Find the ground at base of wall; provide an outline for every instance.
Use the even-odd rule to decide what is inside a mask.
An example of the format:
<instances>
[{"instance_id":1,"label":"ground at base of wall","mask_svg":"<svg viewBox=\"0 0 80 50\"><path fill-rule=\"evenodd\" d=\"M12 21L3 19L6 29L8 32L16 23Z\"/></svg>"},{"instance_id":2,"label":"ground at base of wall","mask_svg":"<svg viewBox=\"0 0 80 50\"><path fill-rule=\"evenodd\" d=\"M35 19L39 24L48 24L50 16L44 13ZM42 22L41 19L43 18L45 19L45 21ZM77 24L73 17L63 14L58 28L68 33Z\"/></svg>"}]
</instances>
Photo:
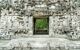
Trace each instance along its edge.
<instances>
[{"instance_id":1,"label":"ground at base of wall","mask_svg":"<svg viewBox=\"0 0 80 50\"><path fill-rule=\"evenodd\" d=\"M33 49L34 50L34 48L40 49L38 48L43 48L47 47L48 50L48 47L55 49L60 49L65 48L64 49L66 48L69 49L67 48L71 49L75 49L76 50L77 48L80 49L79 46L80 48L80 41L72 41L67 39L61 38L17 38L19 39L6 40L0 40L0 48L3 47L7 47L5 48L10 49L16 47L17 49L21 48L21 47L25 48L26 47L32 47ZM19 48L17 48L18 46ZM62 48L60 48L60 47L61 47Z\"/></svg>"}]
</instances>

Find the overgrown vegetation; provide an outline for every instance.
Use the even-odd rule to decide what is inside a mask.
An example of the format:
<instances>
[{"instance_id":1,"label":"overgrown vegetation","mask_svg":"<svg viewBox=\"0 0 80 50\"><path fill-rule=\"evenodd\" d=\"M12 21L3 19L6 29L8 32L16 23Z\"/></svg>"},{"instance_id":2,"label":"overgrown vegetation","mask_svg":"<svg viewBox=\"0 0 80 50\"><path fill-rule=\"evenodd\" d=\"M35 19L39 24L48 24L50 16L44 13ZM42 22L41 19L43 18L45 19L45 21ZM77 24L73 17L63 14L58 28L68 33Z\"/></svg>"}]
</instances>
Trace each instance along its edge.
<instances>
[{"instance_id":1,"label":"overgrown vegetation","mask_svg":"<svg viewBox=\"0 0 80 50\"><path fill-rule=\"evenodd\" d=\"M48 19L36 19L36 28L39 29L47 29L48 26L46 25L48 25L47 20Z\"/></svg>"}]
</instances>

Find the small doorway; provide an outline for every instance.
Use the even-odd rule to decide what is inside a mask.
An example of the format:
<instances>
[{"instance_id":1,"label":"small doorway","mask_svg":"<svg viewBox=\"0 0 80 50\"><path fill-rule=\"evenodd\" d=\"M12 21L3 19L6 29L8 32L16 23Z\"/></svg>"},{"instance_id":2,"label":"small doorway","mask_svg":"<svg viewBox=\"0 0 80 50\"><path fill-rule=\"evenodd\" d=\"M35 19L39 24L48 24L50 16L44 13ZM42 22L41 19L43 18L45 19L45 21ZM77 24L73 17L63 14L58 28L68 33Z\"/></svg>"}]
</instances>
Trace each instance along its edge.
<instances>
[{"instance_id":1,"label":"small doorway","mask_svg":"<svg viewBox=\"0 0 80 50\"><path fill-rule=\"evenodd\" d=\"M33 23L34 27L34 33L32 34L37 35L48 35L49 33L49 18L47 17L45 18L33 18L33 21L34 25Z\"/></svg>"}]
</instances>

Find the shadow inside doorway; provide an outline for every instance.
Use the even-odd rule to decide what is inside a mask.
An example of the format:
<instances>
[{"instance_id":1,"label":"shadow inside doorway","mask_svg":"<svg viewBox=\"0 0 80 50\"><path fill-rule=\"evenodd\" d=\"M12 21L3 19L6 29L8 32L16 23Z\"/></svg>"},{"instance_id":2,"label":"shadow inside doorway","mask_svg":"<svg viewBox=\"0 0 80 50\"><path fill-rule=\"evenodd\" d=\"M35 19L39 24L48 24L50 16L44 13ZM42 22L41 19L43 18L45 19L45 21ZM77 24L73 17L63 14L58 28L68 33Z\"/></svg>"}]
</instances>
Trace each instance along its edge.
<instances>
[{"instance_id":1,"label":"shadow inside doorway","mask_svg":"<svg viewBox=\"0 0 80 50\"><path fill-rule=\"evenodd\" d=\"M34 31L34 33L32 34L37 35L49 35L49 18L47 17L45 18L33 18L33 23L34 27L33 25Z\"/></svg>"}]
</instances>

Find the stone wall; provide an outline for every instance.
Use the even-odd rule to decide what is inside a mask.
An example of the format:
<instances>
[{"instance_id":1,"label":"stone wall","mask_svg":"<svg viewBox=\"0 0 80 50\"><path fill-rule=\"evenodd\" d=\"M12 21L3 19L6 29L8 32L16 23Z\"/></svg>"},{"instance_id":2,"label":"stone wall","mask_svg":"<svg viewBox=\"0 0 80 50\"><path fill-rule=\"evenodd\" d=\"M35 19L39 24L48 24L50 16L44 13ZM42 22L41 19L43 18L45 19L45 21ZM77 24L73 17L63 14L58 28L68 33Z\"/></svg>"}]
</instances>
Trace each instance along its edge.
<instances>
[{"instance_id":1,"label":"stone wall","mask_svg":"<svg viewBox=\"0 0 80 50\"><path fill-rule=\"evenodd\" d=\"M73 31L74 33L78 35L79 33L80 35L80 25L79 27L80 23L79 25L80 20L78 19L80 19L79 16L74 15L70 16L71 15L57 16L52 15L54 16L49 16L49 34L50 36L54 36L56 34L68 34ZM9 32L7 33L13 32L15 35L16 30L19 34L20 32L18 31L24 31L22 33L32 36L30 35L33 35L33 16L27 17L29 16L22 16L24 17L16 16L1 16L0 21L0 25L1 23L0 28L0 33L5 33Z\"/></svg>"},{"instance_id":2,"label":"stone wall","mask_svg":"<svg viewBox=\"0 0 80 50\"><path fill-rule=\"evenodd\" d=\"M49 25L49 31L50 35L61 34L67 34L65 35L71 34L72 35L71 31L72 32L74 32L73 35L73 36L76 35L77 36L78 34L78 37L80 33L79 30L80 25L79 27L80 24L79 23L80 19L79 21L79 16L75 15L70 16L72 15L65 15L63 16L50 16Z\"/></svg>"},{"instance_id":3,"label":"stone wall","mask_svg":"<svg viewBox=\"0 0 80 50\"><path fill-rule=\"evenodd\" d=\"M21 33L26 34L33 34L33 17L23 16L24 17L16 16L1 16L0 21L0 34L2 32L3 33L10 32L8 33L13 32L15 35L15 32L19 32L20 34L20 31L24 31Z\"/></svg>"},{"instance_id":4,"label":"stone wall","mask_svg":"<svg viewBox=\"0 0 80 50\"><path fill-rule=\"evenodd\" d=\"M36 1L32 0L31 1L29 0L24 0L24 3L22 0L20 3L20 0L19 1L13 0L12 4L10 5L13 7L9 7L9 10L3 8L1 11L0 24L0 32L3 33L1 32L8 33L13 32L13 34L18 33L23 33L29 35L33 35L33 20L34 16L48 16L49 18L49 34L50 36L54 36L56 34L60 34L60 35L64 34L68 35L67 34L75 35L74 34L78 35L80 32L80 25L79 27L80 23L80 19L79 21L80 18L79 15L80 17L79 13L80 9L79 7L77 8L76 9L74 4L73 3L75 2L67 0L66 1L64 0L59 0L61 1L56 0L52 0L48 1L49 0L44 1L46 0L40 0L42 1L38 0L34 0ZM67 6L72 6L73 5L75 9L71 8L73 7L69 7ZM23 5L24 8L22 8ZM53 4L54 2L54 6ZM9 6L8 4L7 6ZM22 6L20 6L21 4ZM18 3L15 3L16 2ZM68 5L69 4L71 5Z\"/></svg>"}]
</instances>

